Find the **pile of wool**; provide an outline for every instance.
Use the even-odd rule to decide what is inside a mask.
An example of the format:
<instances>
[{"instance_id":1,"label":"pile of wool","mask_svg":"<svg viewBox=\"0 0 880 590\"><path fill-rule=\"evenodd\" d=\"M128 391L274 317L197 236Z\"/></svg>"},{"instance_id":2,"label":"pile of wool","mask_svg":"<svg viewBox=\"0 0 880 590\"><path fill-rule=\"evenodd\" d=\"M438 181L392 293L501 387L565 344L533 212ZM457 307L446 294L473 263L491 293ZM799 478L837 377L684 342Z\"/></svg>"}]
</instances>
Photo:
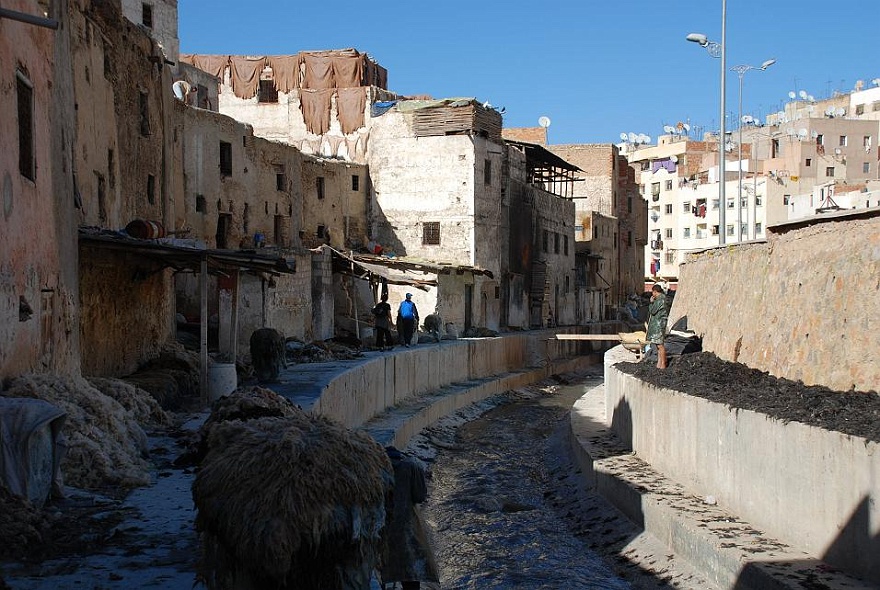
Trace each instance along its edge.
<instances>
[{"instance_id":1,"label":"pile of wool","mask_svg":"<svg viewBox=\"0 0 880 590\"><path fill-rule=\"evenodd\" d=\"M199 400L199 355L185 349L178 344L169 344L164 347L159 356L142 365L134 374L127 376L124 380L150 393L158 402L163 409L176 409L186 405L187 400Z\"/></svg>"},{"instance_id":2,"label":"pile of wool","mask_svg":"<svg viewBox=\"0 0 880 590\"><path fill-rule=\"evenodd\" d=\"M349 430L325 417L309 414L268 390L250 391L243 396L249 400L242 404L252 408L277 404L283 415L229 420L215 419L206 424L207 450L192 488L198 515L195 523L202 537L201 577L209 589L254 587L341 588L368 587L371 571L378 558L380 533L385 523L385 500L393 485L393 470L383 448L365 433ZM235 399L230 399L226 408L236 407Z\"/></svg>"},{"instance_id":3,"label":"pile of wool","mask_svg":"<svg viewBox=\"0 0 880 590\"><path fill-rule=\"evenodd\" d=\"M14 495L2 485L0 485L0 558L9 559L19 559L25 556L30 548L40 543L45 532L49 527L49 521L43 513L35 508L26 500Z\"/></svg>"},{"instance_id":4,"label":"pile of wool","mask_svg":"<svg viewBox=\"0 0 880 590\"><path fill-rule=\"evenodd\" d=\"M0 395L7 397L17 397L41 399L52 404L66 412L66 419L62 431L66 438L67 452L61 463L62 473L67 484L86 489L98 489L112 486L126 488L150 484L150 466L147 460L147 437L131 412L113 398L106 395L81 377L65 377L48 374L30 374L10 380Z\"/></svg>"},{"instance_id":5,"label":"pile of wool","mask_svg":"<svg viewBox=\"0 0 880 590\"><path fill-rule=\"evenodd\" d=\"M134 385L118 379L108 378L88 378L89 383L106 395L114 399L127 410L142 427L167 427L172 425L171 417L162 409L157 400L146 391Z\"/></svg>"}]
</instances>

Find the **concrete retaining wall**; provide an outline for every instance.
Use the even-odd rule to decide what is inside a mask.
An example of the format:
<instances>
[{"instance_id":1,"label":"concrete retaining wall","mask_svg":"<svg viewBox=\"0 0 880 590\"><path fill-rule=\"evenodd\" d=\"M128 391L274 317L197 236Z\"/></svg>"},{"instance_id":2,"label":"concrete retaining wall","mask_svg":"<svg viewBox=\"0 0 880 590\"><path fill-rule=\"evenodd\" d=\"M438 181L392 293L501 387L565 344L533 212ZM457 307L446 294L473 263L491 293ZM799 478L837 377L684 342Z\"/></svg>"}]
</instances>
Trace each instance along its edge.
<instances>
[{"instance_id":1,"label":"concrete retaining wall","mask_svg":"<svg viewBox=\"0 0 880 590\"><path fill-rule=\"evenodd\" d=\"M796 423L781 423L756 412L746 411L649 385L616 369L613 364L633 357L619 346L605 355L606 420L617 436L650 465L699 496L715 496L718 504L774 537L806 551L849 573L880 584L880 444Z\"/></svg>"},{"instance_id":2,"label":"concrete retaining wall","mask_svg":"<svg viewBox=\"0 0 880 590\"><path fill-rule=\"evenodd\" d=\"M389 355L378 356L372 361L357 366L337 377L328 384L313 407L313 411L330 416L349 427L357 427L391 407L415 396L440 389L448 385L524 371L528 368L552 367L555 360L593 353L591 342L549 340L557 331L532 331L502 337L451 341L444 341L438 344L424 344ZM479 399L498 392L494 390Z\"/></svg>"},{"instance_id":3,"label":"concrete retaining wall","mask_svg":"<svg viewBox=\"0 0 880 590\"><path fill-rule=\"evenodd\" d=\"M690 328L703 336L703 347L726 360L737 361L780 377L826 386L838 390L877 390L880 385L880 364L876 359L880 344L880 315L877 311L877 295L880 290L880 219L879 215L868 219L835 219L772 236L765 242L711 250L690 256L680 268L680 281L670 317L672 321L686 315Z\"/></svg>"}]
</instances>

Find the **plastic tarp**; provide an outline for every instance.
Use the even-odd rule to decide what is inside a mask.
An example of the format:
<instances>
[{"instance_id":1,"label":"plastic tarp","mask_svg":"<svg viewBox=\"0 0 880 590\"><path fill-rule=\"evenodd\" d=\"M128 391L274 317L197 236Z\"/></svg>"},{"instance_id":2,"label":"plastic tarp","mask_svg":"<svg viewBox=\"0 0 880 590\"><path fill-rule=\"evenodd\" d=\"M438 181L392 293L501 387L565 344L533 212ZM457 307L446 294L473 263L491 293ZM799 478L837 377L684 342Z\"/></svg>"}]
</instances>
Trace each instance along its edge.
<instances>
[{"instance_id":1,"label":"plastic tarp","mask_svg":"<svg viewBox=\"0 0 880 590\"><path fill-rule=\"evenodd\" d=\"M45 401L31 398L0 398L0 475L2 481L13 494L27 499L36 506L42 506L52 493L63 495L60 465L66 446L61 430L66 416L64 411Z\"/></svg>"}]
</instances>

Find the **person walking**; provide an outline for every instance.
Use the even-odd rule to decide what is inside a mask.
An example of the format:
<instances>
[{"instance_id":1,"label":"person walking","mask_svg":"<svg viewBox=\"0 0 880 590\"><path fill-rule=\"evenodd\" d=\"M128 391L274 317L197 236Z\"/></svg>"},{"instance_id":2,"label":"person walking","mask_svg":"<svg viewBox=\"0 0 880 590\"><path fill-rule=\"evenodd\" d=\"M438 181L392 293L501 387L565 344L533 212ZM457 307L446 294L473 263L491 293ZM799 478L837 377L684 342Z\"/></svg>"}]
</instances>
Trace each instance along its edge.
<instances>
[{"instance_id":1,"label":"person walking","mask_svg":"<svg viewBox=\"0 0 880 590\"><path fill-rule=\"evenodd\" d=\"M394 447L386 447L386 453L391 461L394 472L394 485L387 511L390 516L383 537L383 551L379 571L384 589L400 582L404 590L419 590L422 582L431 587L439 587L439 573L422 518L415 507L427 499L426 471L421 461L406 455Z\"/></svg>"},{"instance_id":2,"label":"person walking","mask_svg":"<svg viewBox=\"0 0 880 590\"><path fill-rule=\"evenodd\" d=\"M649 316L647 324L647 330L646 339L652 344L656 345L658 353L658 357L657 368L664 369L667 367L667 356L665 346L665 335L668 317L668 312L666 302L666 297L662 287L658 284L654 284L652 288L651 299L649 307Z\"/></svg>"},{"instance_id":3,"label":"person walking","mask_svg":"<svg viewBox=\"0 0 880 590\"><path fill-rule=\"evenodd\" d=\"M412 300L412 293L406 293L405 300L400 303L397 316L397 325L401 341L405 347L409 347L414 333L415 328L418 324L419 316L416 305Z\"/></svg>"},{"instance_id":4,"label":"person walking","mask_svg":"<svg viewBox=\"0 0 880 590\"><path fill-rule=\"evenodd\" d=\"M373 308L372 312L374 316L374 324L376 335L376 347L380 350L390 350L393 348L390 327L392 326L391 305L387 302L388 298L387 293L383 293L380 302Z\"/></svg>"}]
</instances>

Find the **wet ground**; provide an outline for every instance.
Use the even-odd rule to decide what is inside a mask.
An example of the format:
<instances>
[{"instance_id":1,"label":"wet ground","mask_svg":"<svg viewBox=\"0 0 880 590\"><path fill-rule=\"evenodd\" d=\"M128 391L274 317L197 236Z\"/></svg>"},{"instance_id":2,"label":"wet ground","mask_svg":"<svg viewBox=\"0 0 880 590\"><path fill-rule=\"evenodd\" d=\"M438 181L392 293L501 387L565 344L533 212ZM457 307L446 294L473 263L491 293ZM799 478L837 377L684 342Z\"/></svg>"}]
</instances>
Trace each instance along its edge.
<instances>
[{"instance_id":1,"label":"wet ground","mask_svg":"<svg viewBox=\"0 0 880 590\"><path fill-rule=\"evenodd\" d=\"M846 392L835 391L822 386L808 386L800 382L775 377L742 364L723 361L708 351L671 358L667 370L660 371L650 362L632 363L619 363L618 367L624 372L632 374L649 383L738 408L756 411L785 422L794 421L863 438L880 443L880 396L877 391L867 392L850 391Z\"/></svg>"},{"instance_id":2,"label":"wet ground","mask_svg":"<svg viewBox=\"0 0 880 590\"><path fill-rule=\"evenodd\" d=\"M433 542L444 589L541 589L708 588L686 565L679 564L654 540L640 536L635 527L600 497L587 493L582 475L572 462L568 448L568 413L574 401L590 388L602 383L600 366L589 374L576 376L578 384L534 386L474 406L427 429L411 442L408 451L427 460L431 474L430 497L421 510L433 533Z\"/></svg>"}]
</instances>

